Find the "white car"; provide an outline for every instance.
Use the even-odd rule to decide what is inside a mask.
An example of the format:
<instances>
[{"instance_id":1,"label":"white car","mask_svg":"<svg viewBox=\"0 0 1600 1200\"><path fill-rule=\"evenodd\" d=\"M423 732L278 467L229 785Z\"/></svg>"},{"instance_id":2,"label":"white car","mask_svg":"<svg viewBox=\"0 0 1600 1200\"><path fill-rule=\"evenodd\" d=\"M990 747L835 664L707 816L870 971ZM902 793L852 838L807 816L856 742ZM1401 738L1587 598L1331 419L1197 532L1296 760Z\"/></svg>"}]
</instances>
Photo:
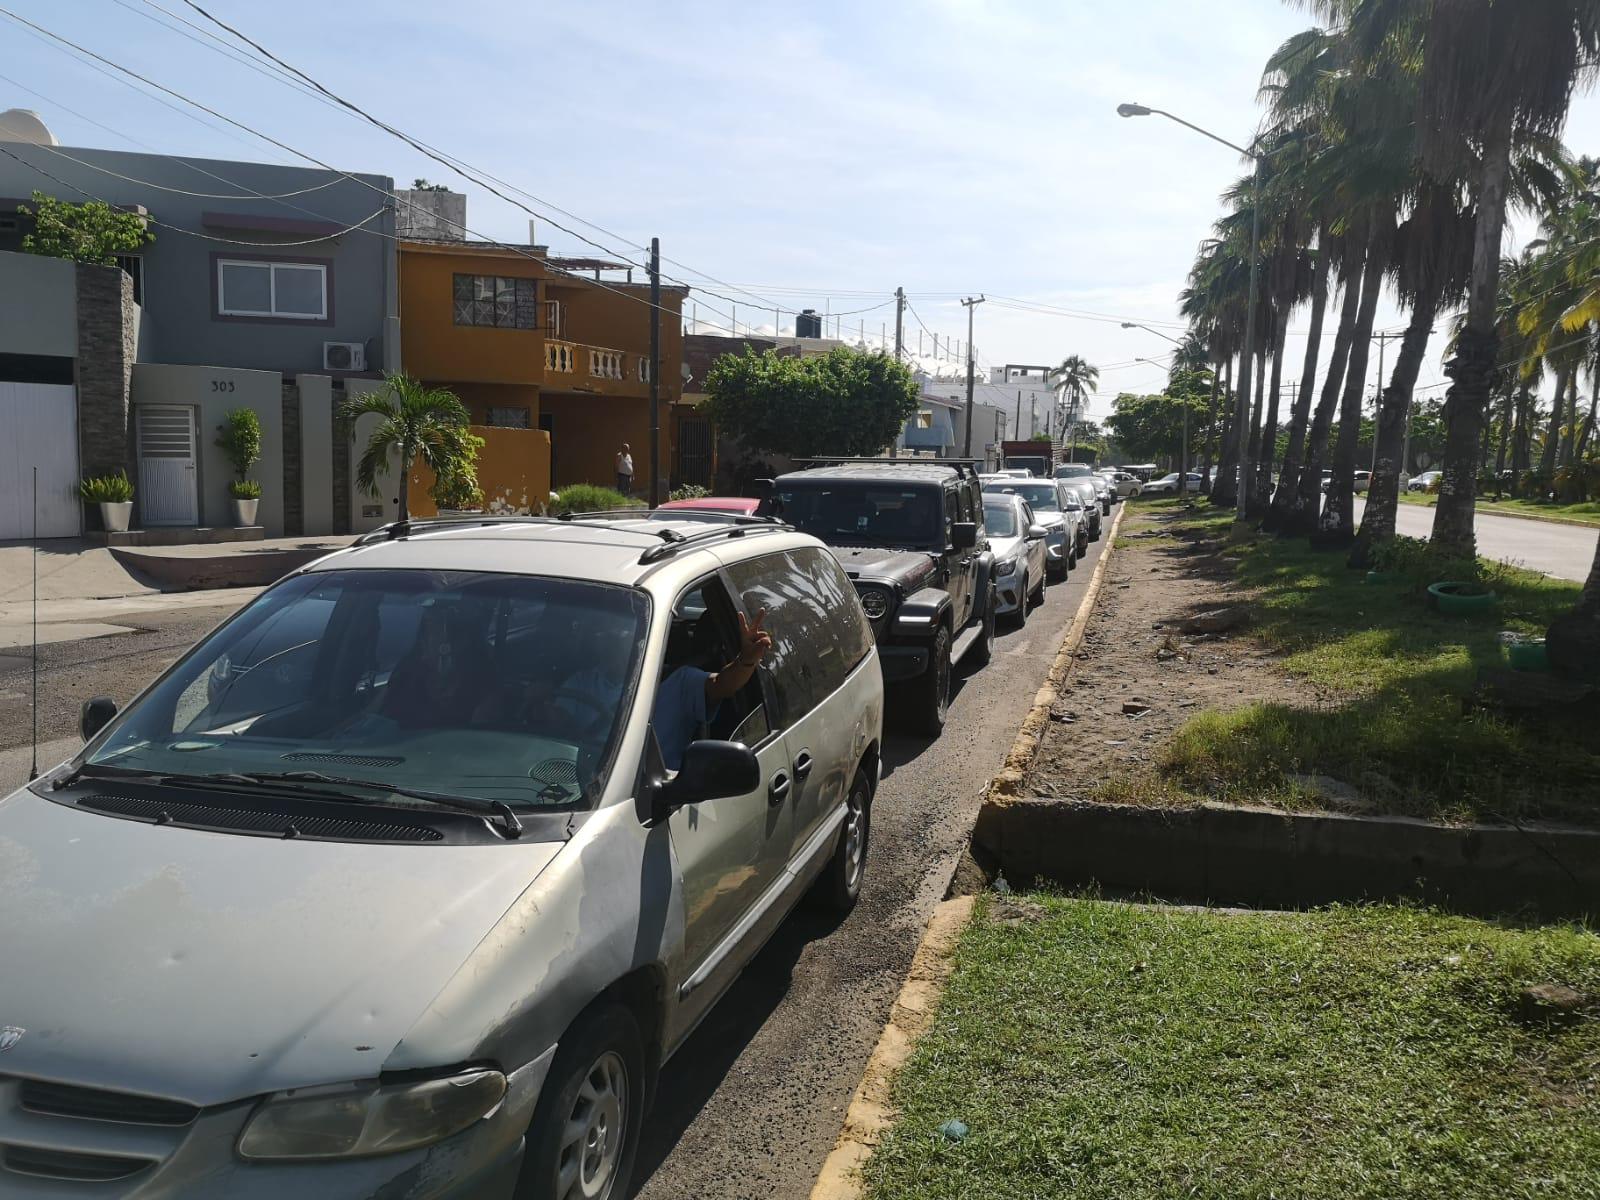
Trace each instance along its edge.
<instances>
[{"instance_id":1,"label":"white car","mask_svg":"<svg viewBox=\"0 0 1600 1200\"><path fill-rule=\"evenodd\" d=\"M1141 494L1175 494L1178 490L1179 475L1175 472L1143 485ZM1186 491L1199 493L1202 479L1200 474L1190 471L1186 477Z\"/></svg>"},{"instance_id":2,"label":"white car","mask_svg":"<svg viewBox=\"0 0 1600 1200\"><path fill-rule=\"evenodd\" d=\"M1037 522L1032 509L1022 497L1001 492L984 495L984 522L994 560L997 616L1013 618L1019 626L1025 622L1029 608L1043 602L1048 571L1047 530Z\"/></svg>"},{"instance_id":3,"label":"white car","mask_svg":"<svg viewBox=\"0 0 1600 1200\"><path fill-rule=\"evenodd\" d=\"M1098 473L1109 482L1119 500L1141 495L1142 484L1138 477L1124 470L1108 468Z\"/></svg>"},{"instance_id":4,"label":"white car","mask_svg":"<svg viewBox=\"0 0 1600 1200\"><path fill-rule=\"evenodd\" d=\"M983 486L984 496L1013 494L1028 502L1037 523L1046 529L1047 577L1057 580L1065 579L1087 545L1087 534L1080 502L1075 494L1069 494L1063 485L1051 480L1029 480L994 481Z\"/></svg>"}]
</instances>

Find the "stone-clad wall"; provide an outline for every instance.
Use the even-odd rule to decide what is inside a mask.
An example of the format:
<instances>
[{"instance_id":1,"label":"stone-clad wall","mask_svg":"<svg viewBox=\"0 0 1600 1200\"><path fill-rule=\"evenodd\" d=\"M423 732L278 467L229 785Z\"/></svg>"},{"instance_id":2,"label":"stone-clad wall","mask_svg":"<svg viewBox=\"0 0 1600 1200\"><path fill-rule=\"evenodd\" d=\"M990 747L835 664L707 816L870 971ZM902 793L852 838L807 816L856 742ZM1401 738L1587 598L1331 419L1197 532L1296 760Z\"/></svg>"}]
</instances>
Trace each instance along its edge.
<instances>
[{"instance_id":1,"label":"stone-clad wall","mask_svg":"<svg viewBox=\"0 0 1600 1200\"><path fill-rule=\"evenodd\" d=\"M133 300L131 279L118 267L77 265L77 375L80 463L82 474L92 477L124 469L133 477L133 450L129 424L129 393L138 332L139 311Z\"/></svg>"}]
</instances>

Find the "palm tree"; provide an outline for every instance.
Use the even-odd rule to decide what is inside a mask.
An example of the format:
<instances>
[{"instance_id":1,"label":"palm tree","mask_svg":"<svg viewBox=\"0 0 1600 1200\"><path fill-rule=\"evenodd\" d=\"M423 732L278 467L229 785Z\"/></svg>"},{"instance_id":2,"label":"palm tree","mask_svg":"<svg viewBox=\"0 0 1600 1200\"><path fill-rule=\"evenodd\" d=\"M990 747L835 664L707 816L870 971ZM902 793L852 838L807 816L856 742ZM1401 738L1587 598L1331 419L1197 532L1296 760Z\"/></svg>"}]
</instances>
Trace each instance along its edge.
<instances>
[{"instance_id":1,"label":"palm tree","mask_svg":"<svg viewBox=\"0 0 1600 1200\"><path fill-rule=\"evenodd\" d=\"M351 398L340 407L340 416L350 426L352 442L357 438L356 421L365 416L376 416L380 422L372 429L356 466L357 485L374 498L382 496L377 481L389 473L391 456L397 453L400 477L398 492L398 521L409 520L407 485L413 461L419 458L440 474L467 453L469 413L458 397L445 388L431 388L402 373L386 374L383 388Z\"/></svg>"},{"instance_id":2,"label":"palm tree","mask_svg":"<svg viewBox=\"0 0 1600 1200\"><path fill-rule=\"evenodd\" d=\"M1070 405L1066 405L1068 411L1063 414L1062 428L1082 413L1087 392L1094 389L1098 382L1099 370L1080 355L1073 354L1066 357L1051 374L1052 383L1059 395L1058 405L1070 398Z\"/></svg>"}]
</instances>

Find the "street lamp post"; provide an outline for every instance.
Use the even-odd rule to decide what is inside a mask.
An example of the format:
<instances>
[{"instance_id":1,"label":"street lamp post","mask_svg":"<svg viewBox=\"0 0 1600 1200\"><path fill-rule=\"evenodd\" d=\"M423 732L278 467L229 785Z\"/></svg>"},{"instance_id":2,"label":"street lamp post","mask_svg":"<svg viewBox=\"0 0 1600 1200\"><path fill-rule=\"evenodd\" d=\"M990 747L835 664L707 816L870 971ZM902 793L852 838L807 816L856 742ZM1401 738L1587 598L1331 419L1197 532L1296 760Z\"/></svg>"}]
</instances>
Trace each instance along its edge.
<instances>
[{"instance_id":1,"label":"street lamp post","mask_svg":"<svg viewBox=\"0 0 1600 1200\"><path fill-rule=\"evenodd\" d=\"M1182 403L1183 430L1179 464L1179 476L1177 490L1179 496L1186 494L1189 456L1189 411L1186 398ZM1169 341L1181 347L1184 343L1179 339L1140 323L1124 321L1121 326L1125 329L1140 329ZM1153 360L1138 358L1139 362L1153 362Z\"/></svg>"},{"instance_id":2,"label":"street lamp post","mask_svg":"<svg viewBox=\"0 0 1600 1200\"><path fill-rule=\"evenodd\" d=\"M1125 103L1118 106L1118 114L1125 118L1159 115L1236 151L1254 162L1255 168L1252 209L1252 225L1249 267L1250 278L1246 328L1244 335L1234 422L1238 448L1237 459L1239 467L1236 495L1236 519L1242 521L1246 518L1249 494L1254 470L1249 458L1250 393L1255 349L1254 341L1259 295L1260 212L1265 157L1253 149L1247 149L1166 111L1134 103Z\"/></svg>"}]
</instances>

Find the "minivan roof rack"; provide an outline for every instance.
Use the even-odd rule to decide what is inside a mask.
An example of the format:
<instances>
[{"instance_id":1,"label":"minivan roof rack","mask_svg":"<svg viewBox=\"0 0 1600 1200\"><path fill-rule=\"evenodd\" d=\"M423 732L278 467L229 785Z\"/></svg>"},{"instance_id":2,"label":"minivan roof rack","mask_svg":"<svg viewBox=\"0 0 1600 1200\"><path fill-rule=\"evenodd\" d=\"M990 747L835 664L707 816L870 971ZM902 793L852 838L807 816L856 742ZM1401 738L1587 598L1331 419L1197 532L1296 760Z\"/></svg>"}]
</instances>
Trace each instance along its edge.
<instances>
[{"instance_id":1,"label":"minivan roof rack","mask_svg":"<svg viewBox=\"0 0 1600 1200\"><path fill-rule=\"evenodd\" d=\"M659 562L676 554L679 550L707 542L780 532L793 532L793 526L772 522L757 524L708 524L707 528L687 534L680 534L673 530L662 530L663 545L649 547L641 553L638 562L643 565Z\"/></svg>"},{"instance_id":2,"label":"minivan roof rack","mask_svg":"<svg viewBox=\"0 0 1600 1200\"><path fill-rule=\"evenodd\" d=\"M953 467L959 473L975 479L984 460L966 458L857 457L829 456L825 457L796 458L791 461L807 466L850 465L864 464L871 465L921 466L926 465Z\"/></svg>"}]
</instances>

